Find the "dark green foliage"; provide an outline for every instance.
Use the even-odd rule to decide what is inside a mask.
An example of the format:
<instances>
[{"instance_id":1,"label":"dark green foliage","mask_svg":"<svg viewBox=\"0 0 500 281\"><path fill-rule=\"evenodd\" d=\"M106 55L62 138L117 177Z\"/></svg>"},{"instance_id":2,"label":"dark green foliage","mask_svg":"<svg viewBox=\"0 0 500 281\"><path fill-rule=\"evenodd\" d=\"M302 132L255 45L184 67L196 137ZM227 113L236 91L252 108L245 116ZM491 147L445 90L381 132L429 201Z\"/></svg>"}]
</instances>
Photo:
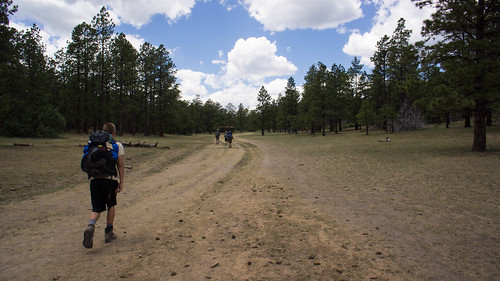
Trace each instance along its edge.
<instances>
[{"instance_id":1,"label":"dark green foliage","mask_svg":"<svg viewBox=\"0 0 500 281\"><path fill-rule=\"evenodd\" d=\"M341 132L345 124L373 126L387 130L396 128L402 130L418 128L424 116L426 121L439 122L444 116L448 125L453 115L462 114L467 118L473 112L475 129L473 151L483 151L486 147L486 118L500 108L500 4L498 0L460 1L430 0L413 0L419 6L432 6L436 9L431 19L426 20L423 33L428 41L411 44L409 40L412 31L405 28L405 19L400 19L392 35L384 35L377 44L377 49L371 58L374 65L371 75L366 74L358 58L354 58L349 69L334 63L330 69L321 62L311 66L304 78L304 85L297 86L293 77L289 78L283 93L274 100L263 86L257 93L258 105L252 111L241 104L237 107L230 103L224 106L209 99L203 103L199 95L191 101L182 101L174 64L165 45L154 46L146 41L138 52L123 34L114 34L114 24L104 6L89 24L84 22L74 27L71 39L66 47L58 51L53 59L44 55L45 48L41 42L40 31L35 25L30 29L18 32L8 26L9 18L17 9L10 0L0 0L0 133L9 136L56 136L64 130L82 132L100 129L105 122L115 122L119 133L144 134L148 135L213 133L216 129L229 127L239 130L279 131L294 132L307 129L313 134L319 131Z\"/></svg>"},{"instance_id":2,"label":"dark green foliage","mask_svg":"<svg viewBox=\"0 0 500 281\"><path fill-rule=\"evenodd\" d=\"M419 7L430 6L436 10L430 19L426 20L422 33L429 42L439 37L439 42L434 42L426 48L429 64L439 65L446 74L446 79L450 84L453 90L442 93L441 97L449 96L449 93L457 94L462 99L473 101L474 121L474 138L472 151L486 151L486 118L488 113L499 100L500 78L500 0L466 0L462 1L426 0L413 0Z\"/></svg>"},{"instance_id":3,"label":"dark green foliage","mask_svg":"<svg viewBox=\"0 0 500 281\"><path fill-rule=\"evenodd\" d=\"M258 103L256 110L258 113L258 121L260 125L261 133L261 135L264 135L265 130L271 128L272 121L271 117L272 113L272 99L266 89L265 89L263 85L260 89L257 97Z\"/></svg>"}]
</instances>

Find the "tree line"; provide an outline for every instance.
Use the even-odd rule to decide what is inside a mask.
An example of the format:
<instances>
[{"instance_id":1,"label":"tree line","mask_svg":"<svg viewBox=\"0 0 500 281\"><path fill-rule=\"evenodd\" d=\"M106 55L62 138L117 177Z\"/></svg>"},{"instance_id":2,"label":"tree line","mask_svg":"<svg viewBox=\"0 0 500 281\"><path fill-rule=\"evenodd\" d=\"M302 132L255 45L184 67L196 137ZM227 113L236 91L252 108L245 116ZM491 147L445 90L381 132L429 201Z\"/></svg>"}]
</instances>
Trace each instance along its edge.
<instances>
[{"instance_id":1,"label":"tree line","mask_svg":"<svg viewBox=\"0 0 500 281\"><path fill-rule=\"evenodd\" d=\"M175 66L164 44L157 47L147 42L137 51L123 34L115 34L114 24L104 6L90 23L83 22L74 28L67 46L57 51L54 57L47 57L38 26L34 25L28 30L18 31L8 26L10 17L18 8L9 0L0 0L0 133L9 136L56 136L64 131L86 132L99 128L108 120L116 123L121 133L152 135L210 133L222 127L231 126L239 130L296 132L302 130L325 135L327 130L337 133L348 125L360 130L363 125L367 133L373 127L393 132L421 127L424 123L445 121L448 126L452 119L462 118L465 126L471 126L471 116L474 121L474 151L486 150L486 126L492 124L492 114L499 109L500 53L500 2L493 0L448 1L412 0L418 7L433 6L436 12L424 22L423 33L425 40L414 44L410 43L411 30L405 28L405 19L400 19L396 28L391 36L385 35L377 43L377 48L371 59L374 66L371 73L366 73L356 56L348 68L335 63L330 67L321 62L311 65L305 77L301 92L291 76L282 94L273 100L263 85L256 94L258 101L256 108L251 110L242 104L224 106L211 100L202 102L199 96L191 101L181 101Z\"/></svg>"}]
</instances>

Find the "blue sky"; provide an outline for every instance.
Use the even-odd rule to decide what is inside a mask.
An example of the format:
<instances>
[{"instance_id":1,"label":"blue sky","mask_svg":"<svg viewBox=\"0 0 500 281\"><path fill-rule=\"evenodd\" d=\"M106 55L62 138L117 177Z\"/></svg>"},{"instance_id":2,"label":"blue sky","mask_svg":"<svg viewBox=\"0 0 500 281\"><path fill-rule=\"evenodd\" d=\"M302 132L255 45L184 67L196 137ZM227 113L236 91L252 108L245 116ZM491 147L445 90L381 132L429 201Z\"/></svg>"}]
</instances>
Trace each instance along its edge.
<instances>
[{"instance_id":1,"label":"blue sky","mask_svg":"<svg viewBox=\"0 0 500 281\"><path fill-rule=\"evenodd\" d=\"M404 17L408 28L413 30L412 41L419 40L422 20L430 16L431 10L418 10L410 0L190 0L108 0L13 0L20 10L11 17L11 25L19 30L27 28L35 22L41 29L48 56L66 46L74 27L84 21L89 23L102 6L106 6L116 24L115 31L125 33L130 42L137 48L146 41L156 46L163 44L170 51L170 55L176 65L178 82L184 99L191 100L198 94L204 102L210 98L225 107L230 103L237 107L241 102L245 107L253 108L257 104L256 96L263 85L274 98L284 91L288 78L293 76L299 89L304 81L304 76L311 65L321 62L330 67L334 63L343 65L347 69L356 55L369 71L371 66L369 58L374 52L376 42L385 34L391 35L399 18Z\"/></svg>"}]
</instances>

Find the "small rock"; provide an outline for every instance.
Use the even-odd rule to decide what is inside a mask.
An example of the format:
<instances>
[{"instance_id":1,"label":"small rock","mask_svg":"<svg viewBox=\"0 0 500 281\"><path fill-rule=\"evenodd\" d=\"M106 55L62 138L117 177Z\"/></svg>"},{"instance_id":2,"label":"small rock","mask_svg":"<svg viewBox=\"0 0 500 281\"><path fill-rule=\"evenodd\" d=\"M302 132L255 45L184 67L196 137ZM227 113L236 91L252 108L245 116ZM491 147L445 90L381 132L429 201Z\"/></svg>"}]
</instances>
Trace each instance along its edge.
<instances>
[{"instance_id":1,"label":"small rock","mask_svg":"<svg viewBox=\"0 0 500 281\"><path fill-rule=\"evenodd\" d=\"M178 274L175 272L171 272L171 276L176 276Z\"/></svg>"},{"instance_id":2,"label":"small rock","mask_svg":"<svg viewBox=\"0 0 500 281\"><path fill-rule=\"evenodd\" d=\"M247 264L249 265L252 265L252 262L250 261L249 260Z\"/></svg>"},{"instance_id":3,"label":"small rock","mask_svg":"<svg viewBox=\"0 0 500 281\"><path fill-rule=\"evenodd\" d=\"M219 266L219 262L214 263L211 267L212 268L218 267Z\"/></svg>"},{"instance_id":4,"label":"small rock","mask_svg":"<svg viewBox=\"0 0 500 281\"><path fill-rule=\"evenodd\" d=\"M160 241L160 237L159 237L154 238L158 241L159 239Z\"/></svg>"}]
</instances>

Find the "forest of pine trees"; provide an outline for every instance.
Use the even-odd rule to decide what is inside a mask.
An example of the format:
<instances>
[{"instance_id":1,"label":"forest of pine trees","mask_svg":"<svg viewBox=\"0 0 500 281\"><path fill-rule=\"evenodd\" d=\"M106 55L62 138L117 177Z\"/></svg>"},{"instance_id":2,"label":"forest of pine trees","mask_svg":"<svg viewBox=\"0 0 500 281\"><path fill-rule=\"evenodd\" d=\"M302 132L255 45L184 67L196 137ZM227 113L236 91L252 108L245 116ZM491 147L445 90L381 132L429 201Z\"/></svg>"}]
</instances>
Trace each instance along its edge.
<instances>
[{"instance_id":1,"label":"forest of pine trees","mask_svg":"<svg viewBox=\"0 0 500 281\"><path fill-rule=\"evenodd\" d=\"M405 28L405 19L400 19L392 35L383 36L377 43L377 48L371 59L374 66L371 73L366 73L356 56L348 67L333 63L329 66L320 61L310 66L300 90L293 77L289 77L286 89L274 100L263 86L256 94L259 103L252 111L241 104L237 107L231 103L225 106L211 100L204 102L198 97L190 101L181 100L175 65L164 45L154 46L146 41L137 51L123 34L116 34L108 11L103 7L90 23L84 22L74 27L70 42L53 57L46 57L39 28L34 24L29 30L19 31L9 27L9 17L18 10L11 0L0 0L0 134L7 136L34 137L54 137L65 131L84 133L99 128L107 121L115 122L121 133L153 135L211 133L221 126L234 126L237 130L270 131L284 131L291 133L301 130L324 135L328 131L338 133L348 125L356 129L374 127L392 132L420 128L426 123L444 123L448 126L452 120L463 120L465 126L474 126L473 151L486 150L486 126L491 125L493 113L500 111L500 4L499 0L443 1L411 0L418 6L433 6L436 11L425 23L422 31L425 41L412 44L409 39L413 31Z\"/></svg>"}]
</instances>

